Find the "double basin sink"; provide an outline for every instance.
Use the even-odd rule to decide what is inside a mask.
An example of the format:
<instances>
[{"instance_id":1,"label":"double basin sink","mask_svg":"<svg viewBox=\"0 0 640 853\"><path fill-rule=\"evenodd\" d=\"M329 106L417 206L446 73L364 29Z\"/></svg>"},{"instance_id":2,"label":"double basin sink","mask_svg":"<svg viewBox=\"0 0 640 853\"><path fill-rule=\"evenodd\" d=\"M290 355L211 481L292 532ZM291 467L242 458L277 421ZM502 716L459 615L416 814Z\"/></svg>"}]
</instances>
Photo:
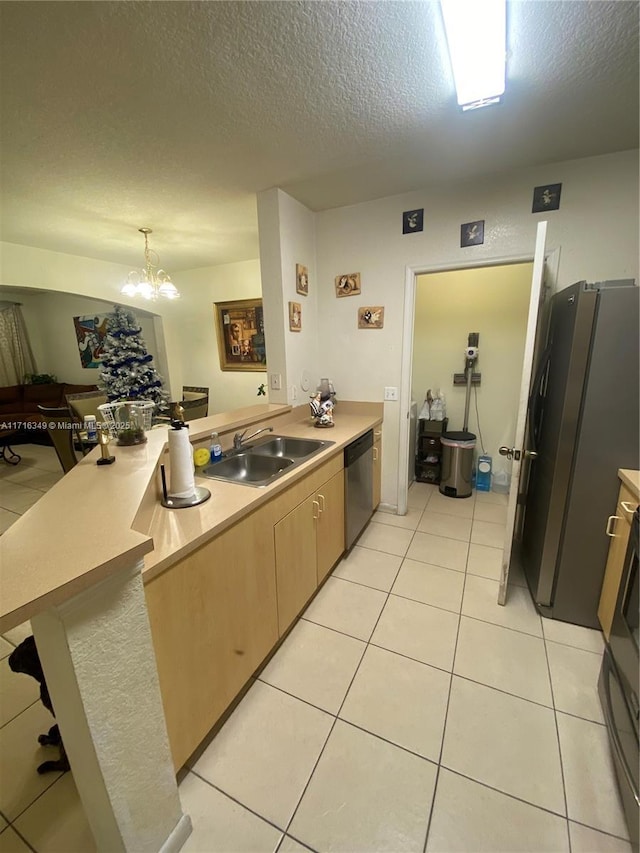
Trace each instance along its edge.
<instances>
[{"instance_id":1,"label":"double basin sink","mask_svg":"<svg viewBox=\"0 0 640 853\"><path fill-rule=\"evenodd\" d=\"M220 461L199 470L199 475L213 479L218 479L258 487L269 485L283 475L336 442L329 441L279 436L273 436L261 443L244 447L227 455Z\"/></svg>"}]
</instances>

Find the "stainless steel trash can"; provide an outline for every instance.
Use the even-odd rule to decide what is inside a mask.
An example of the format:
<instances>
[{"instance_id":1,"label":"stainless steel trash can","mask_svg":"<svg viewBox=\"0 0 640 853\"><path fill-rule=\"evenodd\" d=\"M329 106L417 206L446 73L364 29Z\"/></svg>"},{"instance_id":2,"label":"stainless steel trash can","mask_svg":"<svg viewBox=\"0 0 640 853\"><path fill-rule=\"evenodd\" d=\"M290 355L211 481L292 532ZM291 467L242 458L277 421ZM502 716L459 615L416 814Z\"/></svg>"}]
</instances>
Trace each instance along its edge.
<instances>
[{"instance_id":1,"label":"stainless steel trash can","mask_svg":"<svg viewBox=\"0 0 640 853\"><path fill-rule=\"evenodd\" d=\"M473 460L476 443L476 438L475 434L465 431L443 433L441 438L442 450L440 491L443 495L456 498L464 498L472 495L472 480Z\"/></svg>"}]
</instances>

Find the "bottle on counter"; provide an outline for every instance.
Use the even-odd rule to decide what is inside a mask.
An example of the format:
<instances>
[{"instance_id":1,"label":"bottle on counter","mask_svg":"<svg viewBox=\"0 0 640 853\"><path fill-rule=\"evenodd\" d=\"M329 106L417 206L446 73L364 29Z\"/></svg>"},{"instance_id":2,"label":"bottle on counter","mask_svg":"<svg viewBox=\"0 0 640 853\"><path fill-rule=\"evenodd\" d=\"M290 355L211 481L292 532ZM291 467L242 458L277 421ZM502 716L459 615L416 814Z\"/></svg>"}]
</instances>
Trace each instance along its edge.
<instances>
[{"instance_id":1,"label":"bottle on counter","mask_svg":"<svg viewBox=\"0 0 640 853\"><path fill-rule=\"evenodd\" d=\"M87 415L84 420L84 424L88 441L93 442L97 442L97 420L95 415Z\"/></svg>"},{"instance_id":2,"label":"bottle on counter","mask_svg":"<svg viewBox=\"0 0 640 853\"><path fill-rule=\"evenodd\" d=\"M222 450L218 433L214 431L211 436L210 457L211 464L220 461L222 458Z\"/></svg>"}]
</instances>

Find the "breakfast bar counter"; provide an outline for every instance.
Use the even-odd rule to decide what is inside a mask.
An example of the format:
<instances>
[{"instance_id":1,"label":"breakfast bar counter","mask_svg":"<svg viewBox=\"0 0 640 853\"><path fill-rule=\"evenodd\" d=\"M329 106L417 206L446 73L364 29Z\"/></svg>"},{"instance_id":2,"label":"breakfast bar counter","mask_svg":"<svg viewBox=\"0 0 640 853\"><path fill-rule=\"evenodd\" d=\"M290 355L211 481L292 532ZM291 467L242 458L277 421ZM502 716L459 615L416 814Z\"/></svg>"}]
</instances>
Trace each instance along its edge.
<instances>
[{"instance_id":1,"label":"breakfast bar counter","mask_svg":"<svg viewBox=\"0 0 640 853\"><path fill-rule=\"evenodd\" d=\"M168 463L167 432L165 428L149 430L147 444L131 447L109 446L117 462L110 466L97 467L98 448L85 457L0 537L0 632L5 632L48 607L58 603L144 558L144 577L146 581L274 495L287 488L321 462L340 451L349 441L381 422L381 404L341 403L334 430L316 430L302 408L295 410L283 405L263 404L205 418L190 424L192 446L208 446L212 430L220 432L224 451L229 449L234 431L271 424L275 433L301 437L320 437L336 444L263 489L208 479L196 480L211 491L211 498L198 507L178 510L165 509L160 504L159 463Z\"/></svg>"}]
</instances>

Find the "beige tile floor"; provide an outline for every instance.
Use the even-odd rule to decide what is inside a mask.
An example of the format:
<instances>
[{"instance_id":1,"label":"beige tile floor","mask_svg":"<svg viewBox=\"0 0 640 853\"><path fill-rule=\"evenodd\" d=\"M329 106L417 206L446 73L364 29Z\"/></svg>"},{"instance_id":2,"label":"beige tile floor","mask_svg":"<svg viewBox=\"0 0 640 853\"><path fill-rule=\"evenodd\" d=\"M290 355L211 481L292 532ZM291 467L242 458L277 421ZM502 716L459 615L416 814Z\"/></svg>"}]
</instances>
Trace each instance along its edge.
<instances>
[{"instance_id":1,"label":"beige tile floor","mask_svg":"<svg viewBox=\"0 0 640 853\"><path fill-rule=\"evenodd\" d=\"M629 853L630 847L618 797L595 685L603 646L599 632L541 619L533 608L521 574L514 572L506 608L496 604L505 498L488 492L460 502L441 497L434 486L413 484L407 517L378 512L354 549L341 563L206 751L192 766L179 787L183 805L195 828L184 849L193 853L301 853L305 850L438 853L446 851L571 851L575 853ZM34 740L51 722L37 698L37 687L8 671L6 656L29 630L27 624L0 639L0 853L19 851L86 853L95 849L70 774L39 777L34 770L44 751ZM28 455L40 473L18 477L0 469L0 490L34 483L44 473L58 473L44 447Z\"/></svg>"}]
</instances>

